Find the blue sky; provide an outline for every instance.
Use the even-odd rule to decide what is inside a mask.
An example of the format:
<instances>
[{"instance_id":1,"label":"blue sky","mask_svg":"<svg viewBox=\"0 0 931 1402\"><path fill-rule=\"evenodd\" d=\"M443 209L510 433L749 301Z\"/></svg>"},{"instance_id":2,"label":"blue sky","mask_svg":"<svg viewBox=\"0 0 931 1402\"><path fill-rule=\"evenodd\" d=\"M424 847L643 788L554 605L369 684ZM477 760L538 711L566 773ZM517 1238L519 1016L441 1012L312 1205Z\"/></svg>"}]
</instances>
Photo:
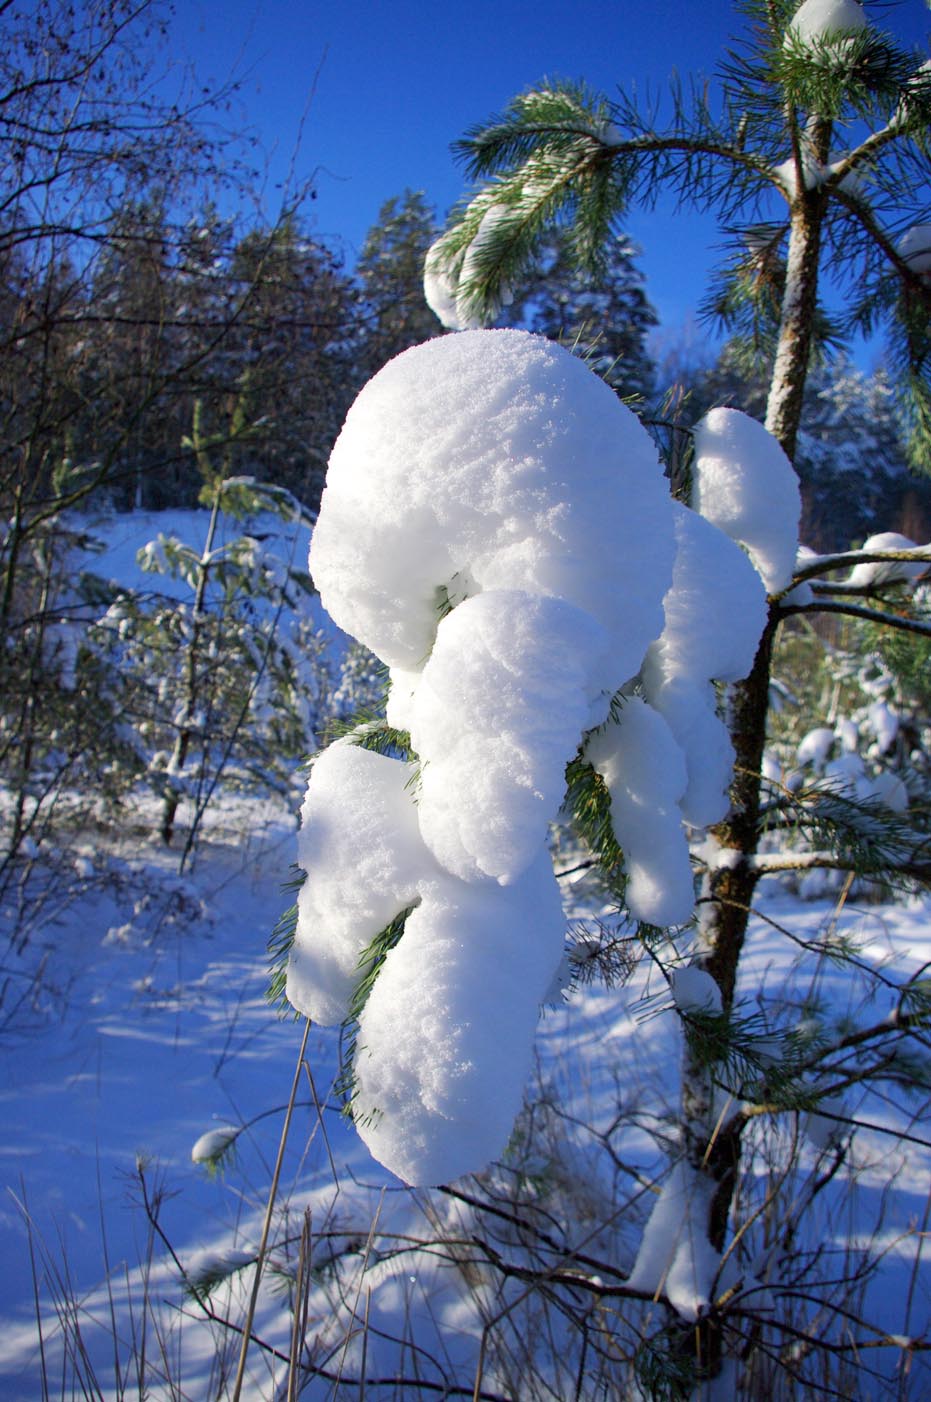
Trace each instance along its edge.
<instances>
[{"instance_id":1,"label":"blue sky","mask_svg":"<svg viewBox=\"0 0 931 1402\"><path fill-rule=\"evenodd\" d=\"M316 171L316 233L343 246L350 265L383 201L407 187L423 190L442 215L464 189L463 176L448 148L466 128L499 110L514 94L545 77L581 78L609 94L619 85L659 94L671 72L710 74L741 21L729 0L473 0L302 0L179 0L171 36L174 53L191 59L202 82L221 81L232 73L241 75L240 112L271 154L269 205L275 207L275 183L285 179L297 149L296 173L303 179ZM701 297L716 238L714 223L663 206L653 213L634 213L627 227L641 246L649 293L666 327L678 328L691 317ZM875 21L928 54L931 16L926 0L872 1L867 7Z\"/></svg>"}]
</instances>

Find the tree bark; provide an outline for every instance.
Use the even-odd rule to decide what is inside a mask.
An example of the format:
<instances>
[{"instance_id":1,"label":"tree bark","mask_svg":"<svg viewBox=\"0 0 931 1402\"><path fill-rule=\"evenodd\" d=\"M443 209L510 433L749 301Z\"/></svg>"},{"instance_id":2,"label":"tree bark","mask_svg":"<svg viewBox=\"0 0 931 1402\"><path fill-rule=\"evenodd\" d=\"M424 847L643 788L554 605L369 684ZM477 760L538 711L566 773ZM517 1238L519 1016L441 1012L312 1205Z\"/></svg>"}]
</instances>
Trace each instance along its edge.
<instances>
[{"instance_id":1,"label":"tree bark","mask_svg":"<svg viewBox=\"0 0 931 1402\"><path fill-rule=\"evenodd\" d=\"M700 907L702 964L719 986L725 1015L733 1008L738 973L754 892L761 873L748 861L758 850L762 762L766 739L773 646L780 617L778 605L772 603L750 675L729 690L730 733L736 755L728 816L711 831L725 858L710 871ZM767 405L766 425L792 461L795 451L811 349L816 309L823 199L817 191L802 190L793 202L788 260L778 342ZM687 1036L683 1064L681 1112L684 1152L692 1168L712 1178L715 1188L707 1229L710 1243L718 1252L724 1248L731 1204L739 1171L743 1122L734 1116L718 1124L715 1104L714 1070L696 1056ZM722 1339L713 1313L690 1332L692 1354L702 1375L713 1376L721 1369ZM820 148L828 140L824 124L816 123L812 136Z\"/></svg>"}]
</instances>

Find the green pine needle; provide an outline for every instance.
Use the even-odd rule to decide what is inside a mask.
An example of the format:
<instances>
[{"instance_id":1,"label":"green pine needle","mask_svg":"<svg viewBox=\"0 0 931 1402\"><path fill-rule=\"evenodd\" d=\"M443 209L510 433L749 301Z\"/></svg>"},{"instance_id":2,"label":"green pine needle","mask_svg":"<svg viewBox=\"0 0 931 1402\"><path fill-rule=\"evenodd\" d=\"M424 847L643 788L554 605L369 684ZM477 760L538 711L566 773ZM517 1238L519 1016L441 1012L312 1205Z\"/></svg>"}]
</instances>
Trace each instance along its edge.
<instances>
[{"instance_id":1,"label":"green pine needle","mask_svg":"<svg viewBox=\"0 0 931 1402\"><path fill-rule=\"evenodd\" d=\"M340 1066L334 1086L335 1093L343 1099L343 1111L350 1118L355 1119L353 1107L356 1090L355 1061L358 1050L359 1022L376 980L390 951L398 944L403 934L408 916L419 902L415 902L401 912L372 939L360 956L358 963L360 975L351 996L347 1017L341 1028L340 1051Z\"/></svg>"}]
</instances>

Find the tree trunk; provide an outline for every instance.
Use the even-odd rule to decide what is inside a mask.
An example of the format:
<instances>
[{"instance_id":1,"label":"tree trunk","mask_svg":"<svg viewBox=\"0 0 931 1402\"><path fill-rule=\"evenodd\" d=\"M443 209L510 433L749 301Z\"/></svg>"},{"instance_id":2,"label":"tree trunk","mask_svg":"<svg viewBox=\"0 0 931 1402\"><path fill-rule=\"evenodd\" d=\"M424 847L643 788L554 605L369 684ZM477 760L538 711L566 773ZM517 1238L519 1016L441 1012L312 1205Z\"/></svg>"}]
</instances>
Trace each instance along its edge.
<instances>
[{"instance_id":1,"label":"tree trunk","mask_svg":"<svg viewBox=\"0 0 931 1402\"><path fill-rule=\"evenodd\" d=\"M206 614L206 591L219 512L221 489L217 485L206 540L200 563L196 592L191 617L191 634L184 661L184 674L182 711L167 771L170 781L181 775L186 763L194 728L193 723L199 699L200 638ZM170 846L174 833L175 819L181 800L179 791L173 787L164 797L160 827L160 834L164 844Z\"/></svg>"},{"instance_id":2,"label":"tree trunk","mask_svg":"<svg viewBox=\"0 0 931 1402\"><path fill-rule=\"evenodd\" d=\"M804 392L811 352L816 313L822 221L825 209L825 197L815 188L797 193L792 205L786 276L781 309L779 335L770 384L765 425L780 443L790 460L794 460ZM809 126L805 144L817 162L827 162L831 125L816 117Z\"/></svg>"},{"instance_id":3,"label":"tree trunk","mask_svg":"<svg viewBox=\"0 0 931 1402\"><path fill-rule=\"evenodd\" d=\"M729 690L730 731L735 757L730 809L726 818L711 831L726 858L710 871L700 906L702 965L714 978L720 990L725 1014L731 1012L752 901L759 875L746 862L758 849L762 758L766 740L772 653L779 616L778 605L772 604L750 675ZM795 450L812 341L817 292L822 202L816 191L802 192L793 206L787 271L778 343L767 406L766 425L792 460ZM741 1159L741 1120L717 1122L712 1069L694 1054L687 1037L683 1063L681 1110L684 1152L692 1168L712 1178L715 1188L708 1225L709 1241L718 1252L724 1248L730 1208ZM720 1330L713 1315L689 1331L691 1355L705 1376L717 1374L722 1360Z\"/></svg>"}]
</instances>

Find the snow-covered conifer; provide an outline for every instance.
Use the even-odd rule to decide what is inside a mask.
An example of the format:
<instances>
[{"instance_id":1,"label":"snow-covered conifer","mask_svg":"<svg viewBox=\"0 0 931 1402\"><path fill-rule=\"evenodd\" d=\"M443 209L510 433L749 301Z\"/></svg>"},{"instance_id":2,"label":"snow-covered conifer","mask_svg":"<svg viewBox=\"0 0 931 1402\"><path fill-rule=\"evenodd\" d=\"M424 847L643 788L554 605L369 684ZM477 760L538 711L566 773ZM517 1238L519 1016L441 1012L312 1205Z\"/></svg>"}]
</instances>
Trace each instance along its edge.
<instances>
[{"instance_id":1,"label":"snow-covered conifer","mask_svg":"<svg viewBox=\"0 0 931 1402\"><path fill-rule=\"evenodd\" d=\"M767 5L746 3L756 28L723 69L720 102L699 85L689 101L674 81L665 126L630 93L612 102L577 84L539 83L459 144L477 188L433 247L460 316L489 319L558 226L582 269L594 269L618 222L636 200L651 204L661 184L687 204L716 209L732 250L708 305L739 338L734 354L768 372L765 430L733 409L714 408L694 430L693 515L676 516L677 553L664 621L615 703L609 723L589 736L583 756L603 774L605 794L588 828L596 849L611 813L626 857L628 906L676 920L687 893L680 832L671 816L676 808L693 824L716 824L701 848L704 872L693 969L714 982L716 1012L680 1006L687 1039L673 1168L648 1227L631 1283L656 1294L697 1326L681 1349L705 1375L721 1375L725 1306L710 1299L739 1173L744 1136L754 1113L800 1105L813 1091L784 1068L764 1070L741 1027L738 977L758 882L769 871L811 867L928 880L923 836L884 803L902 801L879 752L890 727L860 726L856 749L830 723L827 743L809 742L820 772L812 786L766 757L774 646L784 619L819 612L852 615L874 626L931 634L926 616L884 607L883 589L926 562L925 551L893 565L895 548L872 550L881 560L808 556L799 548L799 497L794 468L806 381L819 348L836 347L846 328L882 326L887 333L912 463L931 463L931 345L923 221L929 170L927 132L930 113L925 55L908 53L874 25L856 0L781 0ZM847 304L841 324L821 306L825 278ZM711 682L747 672L727 694L724 731ZM665 754L666 786L641 785L642 770ZM788 829L805 834L797 849L773 853L769 845ZM732 553L702 539L703 526L724 534ZM861 573L833 584L829 576L853 564ZM745 1112L738 1103L746 1093L765 1102ZM808 1053L813 1065L830 1054L817 1048ZM491 207L507 211L483 226Z\"/></svg>"},{"instance_id":2,"label":"snow-covered conifer","mask_svg":"<svg viewBox=\"0 0 931 1402\"><path fill-rule=\"evenodd\" d=\"M367 728L338 742L314 761L303 811L298 857L305 872L287 981L290 1002L317 1021L353 1023L352 1111L373 1154L408 1182L435 1183L482 1167L502 1149L521 1100L538 1012L563 958L564 917L547 849L547 829L564 804L567 766L580 757L603 777L626 871L629 914L652 925L687 924L693 909L692 875L680 801L687 791L712 792L718 813L731 752L715 712L712 681L733 679L748 670L765 616L764 588L744 553L712 524L672 500L654 445L634 416L584 363L544 338L514 331L467 331L408 350L389 364L361 391L335 447L310 552L310 571L333 618L391 668L390 723L407 731L410 759L366 751ZM694 702L703 716L699 729L689 725L687 709ZM795 558L795 521L784 547ZM716 499L713 485L704 493L711 516Z\"/></svg>"}]
</instances>

